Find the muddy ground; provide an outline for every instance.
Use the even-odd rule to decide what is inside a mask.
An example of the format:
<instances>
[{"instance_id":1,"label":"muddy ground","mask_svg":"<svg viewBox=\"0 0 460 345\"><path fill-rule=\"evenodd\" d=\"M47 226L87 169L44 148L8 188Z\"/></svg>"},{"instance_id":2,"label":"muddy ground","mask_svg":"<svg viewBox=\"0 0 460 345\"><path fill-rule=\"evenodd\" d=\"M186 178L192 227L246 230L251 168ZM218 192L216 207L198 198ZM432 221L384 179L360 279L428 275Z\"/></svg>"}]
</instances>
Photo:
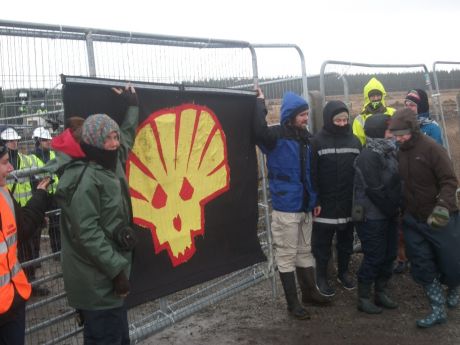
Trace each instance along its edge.
<instances>
[{"instance_id":1,"label":"muddy ground","mask_svg":"<svg viewBox=\"0 0 460 345\"><path fill-rule=\"evenodd\" d=\"M307 306L312 316L310 320L303 321L295 320L287 313L285 301L280 282L277 276L277 285L278 295L273 298L270 281L266 281L204 310L145 340L140 344L176 344L199 345L205 344L228 345L232 344L251 345L299 344L304 345L428 345L436 344L445 345L460 345L460 309L448 310L449 322L426 330L416 329L415 319L425 316L429 308L421 287L416 285L411 278L410 273L394 275L390 287L391 295L401 304L397 310L385 310L381 315L368 315L356 310L356 290L350 291L344 290L333 280L337 293L332 305L325 307ZM362 254L354 254L351 266L354 273L358 267Z\"/></svg>"},{"instance_id":2,"label":"muddy ground","mask_svg":"<svg viewBox=\"0 0 460 345\"><path fill-rule=\"evenodd\" d=\"M394 275L390 287L391 294L400 305L397 310L385 310L381 315L368 315L356 310L356 290L346 291L333 281L337 293L333 304L327 307L308 306L312 316L309 321L298 321L288 315L280 281L277 275L277 297L272 297L271 281L266 281L200 312L149 338L140 344L146 344L228 345L232 344L251 345L275 345L279 344L294 345L428 345L436 344L443 345L460 345L460 308L448 312L449 322L426 330L416 329L415 320L425 316L429 310L422 288L414 283L409 273ZM460 170L459 118L451 117L446 119L453 162L458 175ZM354 254L351 266L353 273L358 269L362 254ZM404 100L404 93L388 96L393 100ZM357 104L361 104L361 94L349 99ZM394 104L390 101L390 105L400 108L402 104ZM454 92L450 97L454 100Z\"/></svg>"}]
</instances>

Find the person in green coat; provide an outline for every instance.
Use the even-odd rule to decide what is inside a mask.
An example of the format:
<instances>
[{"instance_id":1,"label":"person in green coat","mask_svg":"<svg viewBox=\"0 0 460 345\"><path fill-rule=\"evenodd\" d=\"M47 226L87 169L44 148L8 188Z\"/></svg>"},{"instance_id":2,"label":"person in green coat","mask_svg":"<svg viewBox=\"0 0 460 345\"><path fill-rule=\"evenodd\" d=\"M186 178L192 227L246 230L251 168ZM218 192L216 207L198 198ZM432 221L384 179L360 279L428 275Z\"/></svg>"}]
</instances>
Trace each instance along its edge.
<instances>
[{"instance_id":1,"label":"person in green coat","mask_svg":"<svg viewBox=\"0 0 460 345\"><path fill-rule=\"evenodd\" d=\"M131 228L132 214L128 185L125 176L125 162L129 151L133 145L139 110L135 89L128 85L125 90L112 89L118 94L126 99L128 107L121 128L107 114L94 114L85 119L80 128L69 128L51 142L57 156L57 173L61 174L56 193L56 200L61 208L62 264L65 288L69 305L77 309L84 326L84 344L130 344L126 309L124 305L124 298L128 295L130 288L128 277L131 269L134 234Z\"/></svg>"}]
</instances>

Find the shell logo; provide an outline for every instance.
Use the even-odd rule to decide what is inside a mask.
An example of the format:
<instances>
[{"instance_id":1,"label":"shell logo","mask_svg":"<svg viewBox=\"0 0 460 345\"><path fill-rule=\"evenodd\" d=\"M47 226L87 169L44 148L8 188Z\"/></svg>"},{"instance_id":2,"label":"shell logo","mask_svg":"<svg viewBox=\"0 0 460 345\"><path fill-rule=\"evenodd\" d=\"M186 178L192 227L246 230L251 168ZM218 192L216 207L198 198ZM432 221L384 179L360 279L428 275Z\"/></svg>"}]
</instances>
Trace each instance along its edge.
<instances>
[{"instance_id":1,"label":"shell logo","mask_svg":"<svg viewBox=\"0 0 460 345\"><path fill-rule=\"evenodd\" d=\"M215 114L208 107L186 104L173 108L160 110L150 115L138 129L134 145L127 161L127 175L129 183L135 224L150 229L156 255L163 250L167 251L173 266L179 265L189 260L196 251L194 237L204 234L205 228L204 208L207 203L229 189L230 171L227 158L226 137Z\"/></svg>"}]
</instances>

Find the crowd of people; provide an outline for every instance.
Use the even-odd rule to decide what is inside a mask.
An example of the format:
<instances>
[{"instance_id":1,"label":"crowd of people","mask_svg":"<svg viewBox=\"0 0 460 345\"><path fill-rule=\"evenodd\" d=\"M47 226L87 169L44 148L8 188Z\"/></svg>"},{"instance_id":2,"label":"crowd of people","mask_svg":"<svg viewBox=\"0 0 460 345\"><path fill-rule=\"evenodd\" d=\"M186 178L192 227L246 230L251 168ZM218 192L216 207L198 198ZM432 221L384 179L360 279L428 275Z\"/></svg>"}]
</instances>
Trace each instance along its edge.
<instances>
[{"instance_id":1,"label":"crowd of people","mask_svg":"<svg viewBox=\"0 0 460 345\"><path fill-rule=\"evenodd\" d=\"M423 286L432 310L427 316L416 321L417 327L426 328L445 322L447 318L446 308L458 307L459 301L460 269L460 229L456 194L458 183L449 155L442 145L441 128L430 116L427 93L421 89L410 90L404 98L405 107L397 110L385 105L386 90L379 80L373 78L364 86L364 103L362 111L351 121L348 108L343 102L332 100L327 102L323 110L323 128L313 136L307 129L309 106L302 98L290 92L286 93L282 101L279 125L268 127L266 120L267 112L260 101L255 132L262 150L267 156L268 177L273 209L271 226L275 258L285 294L289 312L298 319L308 318L306 303L299 303L295 287L294 274L295 267L313 267L314 286L319 303L326 304L332 300L336 291L329 285L328 268L332 259L331 249L334 242L337 253L337 280L344 289L351 290L357 286L357 309L368 314L379 314L385 309L398 309L398 303L391 296L389 282L394 272L401 272L409 264L413 279ZM358 235L363 253L356 284L348 269L353 243L354 229ZM303 297L302 280L298 278ZM263 99L262 91L258 90L259 97Z\"/></svg>"},{"instance_id":2,"label":"crowd of people","mask_svg":"<svg viewBox=\"0 0 460 345\"><path fill-rule=\"evenodd\" d=\"M268 126L263 90L257 88L257 105L253 125L256 142L266 156L272 208L271 225L275 260L289 311L297 319L310 319L308 304L326 305L332 302L336 292L330 284L330 266L335 257L332 253L336 249L337 280L344 289L357 290L356 309L369 314L379 314L385 309L398 309L398 303L392 298L389 283L394 272L401 272L409 266L414 280L423 286L432 309L427 316L416 321L417 327L426 328L447 321L446 308L455 308L459 305L460 265L460 228L456 195L458 184L449 156L444 148L440 126L430 117L427 93L421 89L410 90L405 97L403 109L395 110L385 104L386 92L381 82L373 77L364 88L364 106L353 122L346 104L337 100L328 101L323 110L323 128L313 136L308 130L309 103L294 92L285 93L281 105L279 125ZM127 156L133 144L138 121L139 107L135 89L129 85L123 90L114 87L113 92L125 100L127 112L120 126L106 114L94 114L86 118L72 117L61 134L53 138L48 128L38 127L33 132L34 150L27 155L18 151L19 133L10 126L0 132L0 201L1 205L0 271L0 344L24 344L25 303L32 294L42 296L50 293L47 289L38 285L32 288L29 282L35 280L35 264L22 268L20 263L39 257L42 228L48 227L51 250L62 263L64 282L69 304L77 310L84 332L84 344L129 344L128 320L124 301L130 290L129 276L135 239L131 224L133 215L124 168ZM356 278L349 273L355 231L361 243L362 259ZM12 170L45 167L49 174L21 178L7 184L7 177ZM61 217L44 212L61 208ZM297 283L302 297L298 298Z\"/></svg>"},{"instance_id":3,"label":"crowd of people","mask_svg":"<svg viewBox=\"0 0 460 345\"><path fill-rule=\"evenodd\" d=\"M127 110L121 127L106 114L93 114L85 119L78 117L69 118L66 131L53 138L47 128L39 127L32 131L36 149L28 155L18 152L18 140L22 138L12 126L0 132L0 192L1 214L0 261L0 344L25 344L25 302L33 295L46 295L50 292L43 287L33 286L29 283L35 279L35 265L30 265L22 269L20 262L31 260L39 256L42 229L47 222L52 253L61 252L61 256L55 255L62 264L64 284L69 305L76 309L83 330L84 344L123 344L130 344L127 314L124 302L130 290L129 277L135 240L135 234L131 227L132 210L125 173L125 162L134 141L135 131L138 125L138 103L136 91L128 84L124 90L113 87L113 92L124 100ZM27 168L45 168L46 173L18 178L7 185L7 178L13 171ZM61 210L60 218L54 215L45 217L45 211L57 208Z\"/></svg>"}]
</instances>

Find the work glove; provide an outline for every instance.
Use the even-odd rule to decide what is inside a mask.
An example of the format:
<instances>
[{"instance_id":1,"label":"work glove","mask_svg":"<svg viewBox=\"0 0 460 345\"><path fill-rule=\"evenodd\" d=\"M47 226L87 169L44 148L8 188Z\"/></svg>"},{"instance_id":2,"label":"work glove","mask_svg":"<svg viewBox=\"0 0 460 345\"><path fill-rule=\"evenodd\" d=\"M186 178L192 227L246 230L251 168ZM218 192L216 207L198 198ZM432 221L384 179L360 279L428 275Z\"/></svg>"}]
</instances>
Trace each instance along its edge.
<instances>
[{"instance_id":1,"label":"work glove","mask_svg":"<svg viewBox=\"0 0 460 345\"><path fill-rule=\"evenodd\" d=\"M434 229L438 229L446 226L449 222L449 213L448 209L442 206L435 206L432 212L429 216L427 220L427 224L429 225Z\"/></svg>"},{"instance_id":2,"label":"work glove","mask_svg":"<svg viewBox=\"0 0 460 345\"><path fill-rule=\"evenodd\" d=\"M128 294L130 290L130 284L128 279L123 271L122 271L111 281L113 282L114 290L116 295L122 297L126 297Z\"/></svg>"}]
</instances>

